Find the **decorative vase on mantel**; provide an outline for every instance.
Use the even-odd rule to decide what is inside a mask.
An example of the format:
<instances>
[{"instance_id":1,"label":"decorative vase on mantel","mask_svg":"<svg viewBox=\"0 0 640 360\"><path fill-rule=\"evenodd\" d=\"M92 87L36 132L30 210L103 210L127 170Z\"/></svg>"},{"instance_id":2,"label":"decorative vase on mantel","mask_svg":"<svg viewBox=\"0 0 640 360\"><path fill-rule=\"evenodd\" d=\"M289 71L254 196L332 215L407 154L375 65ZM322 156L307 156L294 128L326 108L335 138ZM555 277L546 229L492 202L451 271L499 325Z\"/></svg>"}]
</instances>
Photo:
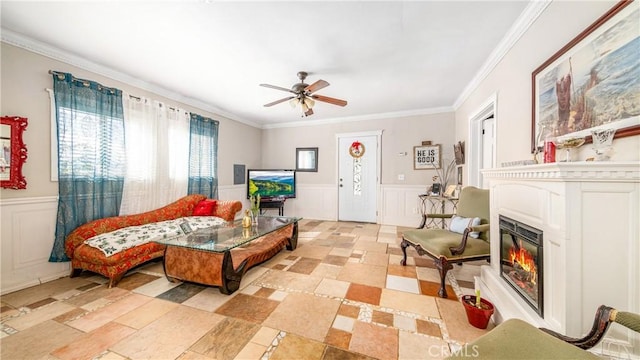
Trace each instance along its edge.
<instances>
[{"instance_id":1,"label":"decorative vase on mantel","mask_svg":"<svg viewBox=\"0 0 640 360\"><path fill-rule=\"evenodd\" d=\"M593 150L596 154L596 161L608 161L610 158L610 153L613 147L612 143L616 130L617 129L609 128L607 129L599 129L591 131L592 135Z\"/></svg>"}]
</instances>

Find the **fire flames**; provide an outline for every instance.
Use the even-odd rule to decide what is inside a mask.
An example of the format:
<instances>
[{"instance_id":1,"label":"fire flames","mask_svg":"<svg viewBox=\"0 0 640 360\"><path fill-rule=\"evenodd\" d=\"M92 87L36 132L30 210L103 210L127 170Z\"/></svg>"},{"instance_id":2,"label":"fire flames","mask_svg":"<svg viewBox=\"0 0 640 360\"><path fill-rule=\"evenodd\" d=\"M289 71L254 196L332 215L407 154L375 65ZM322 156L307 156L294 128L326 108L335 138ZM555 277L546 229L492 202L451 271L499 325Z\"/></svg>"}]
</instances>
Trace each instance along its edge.
<instances>
[{"instance_id":1,"label":"fire flames","mask_svg":"<svg viewBox=\"0 0 640 360\"><path fill-rule=\"evenodd\" d=\"M535 260L531 253L526 250L522 244L522 241L520 241L520 246L517 248L514 246L509 249L509 253L511 262L515 268L516 262L520 267L521 269L528 273L528 280L533 284L537 284L537 269Z\"/></svg>"}]
</instances>

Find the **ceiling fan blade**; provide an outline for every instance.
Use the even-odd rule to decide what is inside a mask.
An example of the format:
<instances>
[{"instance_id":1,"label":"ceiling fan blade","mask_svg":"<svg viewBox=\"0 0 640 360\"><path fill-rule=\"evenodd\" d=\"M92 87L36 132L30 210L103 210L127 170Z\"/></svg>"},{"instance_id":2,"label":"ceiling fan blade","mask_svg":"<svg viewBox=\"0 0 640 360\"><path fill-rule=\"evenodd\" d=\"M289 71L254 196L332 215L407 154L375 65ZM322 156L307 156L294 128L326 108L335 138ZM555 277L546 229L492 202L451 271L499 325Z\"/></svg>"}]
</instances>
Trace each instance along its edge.
<instances>
[{"instance_id":1,"label":"ceiling fan blade","mask_svg":"<svg viewBox=\"0 0 640 360\"><path fill-rule=\"evenodd\" d=\"M284 102L292 99L296 97L293 96L292 96L278 100L275 101L264 105L264 107L268 107Z\"/></svg>"},{"instance_id":2,"label":"ceiling fan blade","mask_svg":"<svg viewBox=\"0 0 640 360\"><path fill-rule=\"evenodd\" d=\"M320 95L311 95L312 98L316 100L329 103L335 105L341 106L343 107L347 105L347 101L339 99L329 97Z\"/></svg>"},{"instance_id":3,"label":"ceiling fan blade","mask_svg":"<svg viewBox=\"0 0 640 360\"><path fill-rule=\"evenodd\" d=\"M295 95L295 92L290 89L285 88L273 85L267 84L260 84L260 86L261 86L278 90L294 93Z\"/></svg>"},{"instance_id":4,"label":"ceiling fan blade","mask_svg":"<svg viewBox=\"0 0 640 360\"><path fill-rule=\"evenodd\" d=\"M309 93L313 93L330 85L327 81L321 80L319 80L306 87L304 90Z\"/></svg>"}]
</instances>

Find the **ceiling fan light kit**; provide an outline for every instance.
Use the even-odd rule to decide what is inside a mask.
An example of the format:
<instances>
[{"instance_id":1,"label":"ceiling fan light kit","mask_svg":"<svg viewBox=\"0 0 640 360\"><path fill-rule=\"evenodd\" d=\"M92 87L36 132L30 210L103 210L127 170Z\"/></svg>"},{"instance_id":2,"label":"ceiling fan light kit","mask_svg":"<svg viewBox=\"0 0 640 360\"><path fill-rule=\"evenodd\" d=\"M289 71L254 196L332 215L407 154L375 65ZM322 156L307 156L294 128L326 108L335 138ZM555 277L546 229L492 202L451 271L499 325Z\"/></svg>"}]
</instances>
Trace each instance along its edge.
<instances>
[{"instance_id":1,"label":"ceiling fan light kit","mask_svg":"<svg viewBox=\"0 0 640 360\"><path fill-rule=\"evenodd\" d=\"M306 84L304 81L309 73L302 71L297 73L300 82L293 85L290 89L268 84L260 84L260 86L288 92L289 92L295 95L283 98L264 105L266 108L283 102L288 101L294 109L299 103L303 112L303 116L309 116L313 114L312 108L315 106L315 100L345 107L348 101L315 94L313 93L330 85L326 80L319 80L310 85Z\"/></svg>"}]
</instances>

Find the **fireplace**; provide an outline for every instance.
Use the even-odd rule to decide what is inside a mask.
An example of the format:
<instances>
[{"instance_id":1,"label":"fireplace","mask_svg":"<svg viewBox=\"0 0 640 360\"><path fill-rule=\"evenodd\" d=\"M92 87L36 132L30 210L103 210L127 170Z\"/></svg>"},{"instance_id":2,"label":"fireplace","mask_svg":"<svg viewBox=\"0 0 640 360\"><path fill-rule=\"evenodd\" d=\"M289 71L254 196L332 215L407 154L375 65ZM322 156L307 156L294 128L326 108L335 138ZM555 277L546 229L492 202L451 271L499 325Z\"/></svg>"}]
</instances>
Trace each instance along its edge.
<instances>
[{"instance_id":1,"label":"fireplace","mask_svg":"<svg viewBox=\"0 0 640 360\"><path fill-rule=\"evenodd\" d=\"M491 190L491 263L482 266L480 280L475 283L484 298L491 301L496 309L493 319L498 324L508 319L517 318L536 326L550 329L572 337L578 338L589 332L594 322L594 313L599 305L608 304L631 312L640 313L639 288L627 284L640 284L640 265L637 254L640 249L640 238L638 232L640 181L640 163L636 161L576 161L517 166L482 170L484 185ZM502 276L500 214L542 231L544 244L537 253L545 255L539 262L544 268L537 278L544 281L544 299L539 291L539 302L545 306L538 314ZM604 352L611 358L630 358L625 353L615 351L625 346L634 354L640 354L640 339L634 332L612 326L604 337L602 345L591 349L597 353ZM509 229L515 229L515 222L504 222ZM602 265L603 259L616 259L606 264Z\"/></svg>"},{"instance_id":2,"label":"fireplace","mask_svg":"<svg viewBox=\"0 0 640 360\"><path fill-rule=\"evenodd\" d=\"M500 269L500 275L537 313L540 317L544 318L543 305L543 231L504 216L499 215L500 245L501 256Z\"/></svg>"}]
</instances>

